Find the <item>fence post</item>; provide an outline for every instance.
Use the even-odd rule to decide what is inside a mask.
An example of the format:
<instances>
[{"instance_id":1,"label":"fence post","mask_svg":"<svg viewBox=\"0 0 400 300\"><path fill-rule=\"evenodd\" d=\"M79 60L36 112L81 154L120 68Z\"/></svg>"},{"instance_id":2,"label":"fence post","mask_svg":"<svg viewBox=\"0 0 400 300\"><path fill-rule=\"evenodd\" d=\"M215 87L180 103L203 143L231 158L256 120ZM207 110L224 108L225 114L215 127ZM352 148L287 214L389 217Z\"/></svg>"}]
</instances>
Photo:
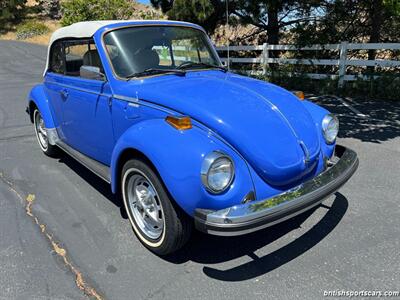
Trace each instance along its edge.
<instances>
[{"instance_id":1,"label":"fence post","mask_svg":"<svg viewBox=\"0 0 400 300\"><path fill-rule=\"evenodd\" d=\"M347 52L348 42L344 41L346 42L341 42L340 47L339 67L339 74L338 88L342 88L344 83L346 72L346 68Z\"/></svg>"},{"instance_id":2,"label":"fence post","mask_svg":"<svg viewBox=\"0 0 400 300\"><path fill-rule=\"evenodd\" d=\"M268 74L267 73L268 57L269 59L268 45L267 43L263 43L262 58L263 74L264 75Z\"/></svg>"}]
</instances>

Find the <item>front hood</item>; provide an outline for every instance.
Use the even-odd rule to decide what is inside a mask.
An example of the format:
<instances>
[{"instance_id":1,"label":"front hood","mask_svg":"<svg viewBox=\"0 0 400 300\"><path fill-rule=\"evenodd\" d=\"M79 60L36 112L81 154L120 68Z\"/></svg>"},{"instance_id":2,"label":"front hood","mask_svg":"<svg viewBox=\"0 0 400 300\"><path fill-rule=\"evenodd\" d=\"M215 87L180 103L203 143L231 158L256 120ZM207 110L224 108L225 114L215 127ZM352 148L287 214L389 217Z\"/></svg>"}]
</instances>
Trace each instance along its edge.
<instances>
[{"instance_id":1,"label":"front hood","mask_svg":"<svg viewBox=\"0 0 400 300\"><path fill-rule=\"evenodd\" d=\"M298 180L314 167L319 153L320 148L318 132L311 116L300 101L291 93L277 86L261 81L237 75L215 71L205 71L201 72L188 72L185 78L171 75L150 79L153 83L146 83L147 79L141 84L135 85L139 98L165 106L190 117L202 123L221 136L238 150L264 180L273 185L286 185Z\"/></svg>"}]
</instances>

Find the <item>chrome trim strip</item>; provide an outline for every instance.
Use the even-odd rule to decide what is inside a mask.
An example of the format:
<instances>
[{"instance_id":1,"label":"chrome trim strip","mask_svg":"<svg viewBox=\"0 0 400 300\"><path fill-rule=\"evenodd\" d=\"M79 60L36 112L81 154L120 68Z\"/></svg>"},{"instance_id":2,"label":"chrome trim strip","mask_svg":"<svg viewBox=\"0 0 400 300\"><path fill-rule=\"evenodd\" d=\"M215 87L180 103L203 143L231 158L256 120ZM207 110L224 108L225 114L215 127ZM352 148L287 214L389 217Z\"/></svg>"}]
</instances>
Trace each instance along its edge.
<instances>
[{"instance_id":1,"label":"chrome trim strip","mask_svg":"<svg viewBox=\"0 0 400 300\"><path fill-rule=\"evenodd\" d=\"M304 163L307 165L310 161L310 155L309 150L308 150L306 145L305 144L302 140L299 140L299 145L300 145L305 156L304 159ZM319 147L318 148L319 150Z\"/></svg>"},{"instance_id":2,"label":"chrome trim strip","mask_svg":"<svg viewBox=\"0 0 400 300\"><path fill-rule=\"evenodd\" d=\"M109 183L111 182L110 167L103 164L87 156L76 150L67 144L60 140L58 140L56 144L61 149L83 165L95 174L104 180Z\"/></svg>"},{"instance_id":3,"label":"chrome trim strip","mask_svg":"<svg viewBox=\"0 0 400 300\"><path fill-rule=\"evenodd\" d=\"M134 97L130 97L117 94L113 96L114 99L128 102L134 104L134 107L143 106L144 106L156 109L170 115L174 115L181 114L181 113L170 109L167 107L142 99L141 99Z\"/></svg>"},{"instance_id":4,"label":"chrome trim strip","mask_svg":"<svg viewBox=\"0 0 400 300\"><path fill-rule=\"evenodd\" d=\"M57 130L56 128L45 128L47 135L48 141L50 145L56 145L59 140L60 140L58 135Z\"/></svg>"},{"instance_id":5,"label":"chrome trim strip","mask_svg":"<svg viewBox=\"0 0 400 300\"><path fill-rule=\"evenodd\" d=\"M212 235L225 236L235 236L242 235L254 232L255 231L261 230L274 225L278 224L294 217L315 207L328 198L333 195L330 195L325 198L303 209L299 210L292 214L283 217L274 221L269 222L265 224L259 226L255 228L242 229L237 231L232 232L228 231L218 231L211 229L207 230L207 233Z\"/></svg>"},{"instance_id":6,"label":"chrome trim strip","mask_svg":"<svg viewBox=\"0 0 400 300\"><path fill-rule=\"evenodd\" d=\"M283 221L313 207L320 203L343 185L354 173L358 166L358 161L357 154L353 151L342 146L336 146L336 155L340 158L337 163L317 176L286 192L264 200L254 201L220 210L214 211L203 209L196 209L195 216L196 227L201 230L211 234L222 235L238 235L261 229Z\"/></svg>"},{"instance_id":7,"label":"chrome trim strip","mask_svg":"<svg viewBox=\"0 0 400 300\"><path fill-rule=\"evenodd\" d=\"M139 103L139 99L136 97L132 97L121 95L115 94L113 97L116 99L125 101L135 103Z\"/></svg>"}]
</instances>

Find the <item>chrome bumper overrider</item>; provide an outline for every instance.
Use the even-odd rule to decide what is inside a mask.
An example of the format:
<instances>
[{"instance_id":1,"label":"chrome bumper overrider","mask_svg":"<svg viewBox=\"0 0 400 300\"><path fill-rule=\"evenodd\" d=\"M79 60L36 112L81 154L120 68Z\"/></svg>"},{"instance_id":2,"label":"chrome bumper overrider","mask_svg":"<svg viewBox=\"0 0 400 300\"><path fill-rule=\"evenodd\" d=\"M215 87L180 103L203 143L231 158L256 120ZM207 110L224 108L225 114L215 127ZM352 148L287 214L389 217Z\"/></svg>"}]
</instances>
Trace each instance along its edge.
<instances>
[{"instance_id":1,"label":"chrome bumper overrider","mask_svg":"<svg viewBox=\"0 0 400 300\"><path fill-rule=\"evenodd\" d=\"M357 155L353 150L337 145L333 159L335 162L331 162L329 167L324 172L294 188L274 197L263 200L254 201L220 210L216 211L205 209L196 209L195 214L195 224L197 229L210 234L228 236L241 235L273 225L295 216L319 204L330 195L340 188L354 173L358 166L358 160Z\"/></svg>"}]
</instances>

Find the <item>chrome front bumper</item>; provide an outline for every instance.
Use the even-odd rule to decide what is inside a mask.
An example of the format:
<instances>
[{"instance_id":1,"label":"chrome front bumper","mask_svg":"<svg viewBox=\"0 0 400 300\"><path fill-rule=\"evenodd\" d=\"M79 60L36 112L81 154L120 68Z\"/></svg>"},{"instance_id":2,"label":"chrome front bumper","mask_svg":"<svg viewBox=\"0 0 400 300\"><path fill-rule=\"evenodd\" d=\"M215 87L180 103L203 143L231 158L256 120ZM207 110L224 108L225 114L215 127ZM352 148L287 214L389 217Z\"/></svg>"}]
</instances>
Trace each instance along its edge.
<instances>
[{"instance_id":1,"label":"chrome front bumper","mask_svg":"<svg viewBox=\"0 0 400 300\"><path fill-rule=\"evenodd\" d=\"M220 210L215 211L206 209L196 209L195 214L195 225L198 230L214 235L231 236L246 234L281 222L297 215L319 204L330 195L340 188L343 184L347 182L357 169L358 165L358 160L357 155L353 150L337 145L335 149L334 162L330 164L326 170L317 176L305 182L300 185L274 197L263 200L254 201Z\"/></svg>"}]
</instances>

